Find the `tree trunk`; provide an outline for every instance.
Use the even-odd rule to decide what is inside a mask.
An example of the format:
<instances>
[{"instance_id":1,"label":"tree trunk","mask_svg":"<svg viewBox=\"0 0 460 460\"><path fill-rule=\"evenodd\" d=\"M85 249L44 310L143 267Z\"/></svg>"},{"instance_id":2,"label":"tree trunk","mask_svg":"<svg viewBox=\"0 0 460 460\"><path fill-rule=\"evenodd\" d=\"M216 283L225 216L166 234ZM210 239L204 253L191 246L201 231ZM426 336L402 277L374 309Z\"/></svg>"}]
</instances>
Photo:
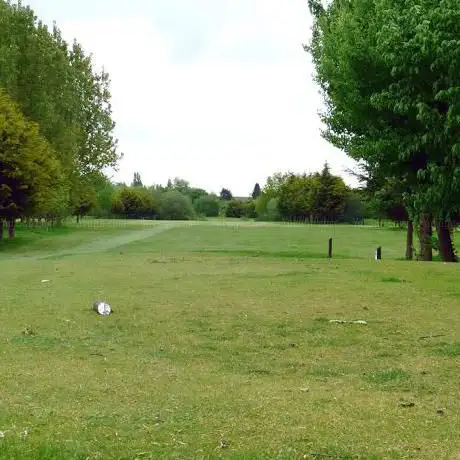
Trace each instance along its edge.
<instances>
[{"instance_id":1,"label":"tree trunk","mask_svg":"<svg viewBox=\"0 0 460 460\"><path fill-rule=\"evenodd\" d=\"M458 261L454 250L450 228L448 222L444 221L438 221L436 227L438 236L440 257L443 262L456 262Z\"/></svg>"},{"instance_id":2,"label":"tree trunk","mask_svg":"<svg viewBox=\"0 0 460 460\"><path fill-rule=\"evenodd\" d=\"M413 258L413 238L414 228L412 220L408 220L407 230L406 251L406 260L412 260Z\"/></svg>"},{"instance_id":3,"label":"tree trunk","mask_svg":"<svg viewBox=\"0 0 460 460\"><path fill-rule=\"evenodd\" d=\"M9 240L10 240L14 239L15 235L15 220L16 219L12 218L8 220L8 234Z\"/></svg>"},{"instance_id":4,"label":"tree trunk","mask_svg":"<svg viewBox=\"0 0 460 460\"><path fill-rule=\"evenodd\" d=\"M2 242L4 237L4 224L3 219L0 218L0 242Z\"/></svg>"},{"instance_id":5,"label":"tree trunk","mask_svg":"<svg viewBox=\"0 0 460 460\"><path fill-rule=\"evenodd\" d=\"M432 216L429 214L424 214L421 219L420 228L420 256L421 260L426 261L432 261L433 256L432 249Z\"/></svg>"}]
</instances>

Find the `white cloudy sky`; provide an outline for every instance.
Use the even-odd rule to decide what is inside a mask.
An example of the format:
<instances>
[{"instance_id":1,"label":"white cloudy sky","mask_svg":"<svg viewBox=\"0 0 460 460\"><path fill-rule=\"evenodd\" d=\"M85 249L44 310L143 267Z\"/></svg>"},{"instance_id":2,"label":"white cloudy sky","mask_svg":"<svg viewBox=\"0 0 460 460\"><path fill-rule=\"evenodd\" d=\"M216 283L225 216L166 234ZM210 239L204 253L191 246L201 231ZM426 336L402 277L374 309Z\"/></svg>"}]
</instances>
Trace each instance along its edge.
<instances>
[{"instance_id":1,"label":"white cloudy sky","mask_svg":"<svg viewBox=\"0 0 460 460\"><path fill-rule=\"evenodd\" d=\"M354 164L342 153L331 146L320 137L320 124L317 113L322 101L312 80L313 67L301 45L308 40L311 23L306 0L129 0L27 0L38 17L49 23L55 19L66 40L77 39L111 75L114 117L117 124L116 133L125 156L113 180L130 182L135 171L139 171L145 184L162 183L177 176L190 180L191 184L218 192L222 187L230 188L234 194L244 196L251 192L255 182L264 183L267 176L277 171L311 172L320 169L327 159L335 173L344 175L344 169Z\"/></svg>"}]
</instances>

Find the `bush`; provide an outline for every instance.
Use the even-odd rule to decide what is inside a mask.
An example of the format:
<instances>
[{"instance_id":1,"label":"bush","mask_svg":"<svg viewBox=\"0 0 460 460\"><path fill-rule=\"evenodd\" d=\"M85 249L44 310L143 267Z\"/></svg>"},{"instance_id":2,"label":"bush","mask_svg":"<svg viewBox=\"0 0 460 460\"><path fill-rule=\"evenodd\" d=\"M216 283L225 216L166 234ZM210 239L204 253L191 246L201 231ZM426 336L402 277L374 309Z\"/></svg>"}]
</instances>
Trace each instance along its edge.
<instances>
[{"instance_id":1,"label":"bush","mask_svg":"<svg viewBox=\"0 0 460 460\"><path fill-rule=\"evenodd\" d=\"M243 202L238 200L233 199L228 202L228 204L226 208L226 217L231 218L240 218L244 216L245 212L245 206Z\"/></svg>"},{"instance_id":2,"label":"bush","mask_svg":"<svg viewBox=\"0 0 460 460\"><path fill-rule=\"evenodd\" d=\"M163 194L160 199L159 214L160 219L167 220L189 220L194 219L196 215L190 198L178 191L172 190L173 191L168 191Z\"/></svg>"},{"instance_id":3,"label":"bush","mask_svg":"<svg viewBox=\"0 0 460 460\"><path fill-rule=\"evenodd\" d=\"M257 217L256 206L256 205L255 201L251 199L246 204L245 202L244 210L244 214L246 218L253 219Z\"/></svg>"},{"instance_id":4,"label":"bush","mask_svg":"<svg viewBox=\"0 0 460 460\"><path fill-rule=\"evenodd\" d=\"M276 198L272 198L267 204L267 216L270 221L276 221L281 219L278 207L278 199Z\"/></svg>"},{"instance_id":5,"label":"bush","mask_svg":"<svg viewBox=\"0 0 460 460\"><path fill-rule=\"evenodd\" d=\"M278 198L270 197L262 193L254 203L255 209L256 219L260 221L277 221L281 220L281 218L278 206Z\"/></svg>"},{"instance_id":6,"label":"bush","mask_svg":"<svg viewBox=\"0 0 460 460\"><path fill-rule=\"evenodd\" d=\"M201 196L194 201L194 208L197 214L201 216L210 217L217 217L219 214L220 206L218 197L215 195L207 195L205 196Z\"/></svg>"},{"instance_id":7,"label":"bush","mask_svg":"<svg viewBox=\"0 0 460 460\"><path fill-rule=\"evenodd\" d=\"M145 218L152 219L156 217L158 211L153 194L147 189L143 187L123 187L114 195L112 203L112 212L117 215L120 215L126 218L137 219Z\"/></svg>"}]
</instances>

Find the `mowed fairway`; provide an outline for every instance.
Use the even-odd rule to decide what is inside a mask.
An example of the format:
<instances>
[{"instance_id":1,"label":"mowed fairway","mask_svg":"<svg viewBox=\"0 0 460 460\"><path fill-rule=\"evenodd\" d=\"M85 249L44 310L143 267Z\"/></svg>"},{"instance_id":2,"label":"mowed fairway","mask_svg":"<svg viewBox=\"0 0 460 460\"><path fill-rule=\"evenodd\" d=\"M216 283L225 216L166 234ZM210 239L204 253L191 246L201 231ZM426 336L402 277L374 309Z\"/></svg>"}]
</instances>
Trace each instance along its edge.
<instances>
[{"instance_id":1,"label":"mowed fairway","mask_svg":"<svg viewBox=\"0 0 460 460\"><path fill-rule=\"evenodd\" d=\"M0 351L0 432L0 458L24 460L111 459L297 459L306 458L355 459L460 459L460 270L457 265L399 261L404 252L404 232L370 227L202 223L179 223L135 224L50 232L31 240L28 245L0 250ZM89 310L96 299L108 300L115 314L102 318ZM327 238L334 237L334 260L327 261ZM330 319L365 320L368 324L331 324ZM383 246L383 262L375 263L372 252L378 244Z\"/></svg>"}]
</instances>

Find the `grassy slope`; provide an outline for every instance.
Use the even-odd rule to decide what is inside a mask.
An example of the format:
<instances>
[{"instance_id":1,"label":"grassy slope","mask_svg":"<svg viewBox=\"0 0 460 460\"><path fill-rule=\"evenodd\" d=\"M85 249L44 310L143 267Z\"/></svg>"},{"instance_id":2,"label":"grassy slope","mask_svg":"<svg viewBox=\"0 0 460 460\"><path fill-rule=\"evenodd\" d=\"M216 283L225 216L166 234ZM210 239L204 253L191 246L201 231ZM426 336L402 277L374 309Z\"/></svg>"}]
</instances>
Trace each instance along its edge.
<instances>
[{"instance_id":1,"label":"grassy slope","mask_svg":"<svg viewBox=\"0 0 460 460\"><path fill-rule=\"evenodd\" d=\"M401 232L358 227L320 227L199 224L180 226L143 240L101 252L78 255L61 255L62 247L83 247L88 240L114 238L138 228L89 228L29 242L34 257L29 260L15 259L24 247L9 249L0 263L2 307L0 311L1 371L0 428L6 435L0 442L0 458L31 459L124 458L128 459L213 458L249 459L270 458L378 458L460 458L458 376L460 360L459 271L455 265L398 262L404 250L404 236ZM100 318L89 311L92 300L105 297L116 310L110 318ZM367 319L368 326L330 324L328 319ZM324 258L328 237L334 237L336 257L331 263ZM372 260L373 249L381 243L385 260L379 265ZM25 442L18 435L25 427L31 430ZM40 259L40 253L56 252L56 257ZM36 333L32 337L21 334L27 326ZM229 448L219 448L220 439L228 440ZM400 407L400 401L416 403L413 407ZM434 333L443 337L419 339Z\"/></svg>"}]
</instances>

